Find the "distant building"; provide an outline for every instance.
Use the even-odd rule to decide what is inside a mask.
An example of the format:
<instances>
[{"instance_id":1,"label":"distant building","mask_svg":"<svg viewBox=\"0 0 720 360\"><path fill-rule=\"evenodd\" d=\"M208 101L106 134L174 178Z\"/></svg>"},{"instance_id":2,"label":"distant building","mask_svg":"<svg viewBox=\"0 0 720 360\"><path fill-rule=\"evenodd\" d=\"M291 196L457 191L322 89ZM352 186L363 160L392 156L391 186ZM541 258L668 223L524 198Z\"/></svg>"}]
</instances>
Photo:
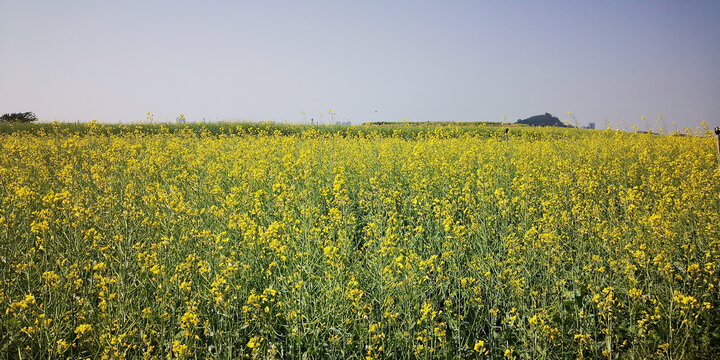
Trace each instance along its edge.
<instances>
[{"instance_id":1,"label":"distant building","mask_svg":"<svg viewBox=\"0 0 720 360\"><path fill-rule=\"evenodd\" d=\"M351 124L351 122L349 121L341 122L339 121L335 123L335 125L342 126L350 126Z\"/></svg>"},{"instance_id":2,"label":"distant building","mask_svg":"<svg viewBox=\"0 0 720 360\"><path fill-rule=\"evenodd\" d=\"M588 125L588 129L594 129L596 128L596 124L594 122L590 122Z\"/></svg>"},{"instance_id":3,"label":"distant building","mask_svg":"<svg viewBox=\"0 0 720 360\"><path fill-rule=\"evenodd\" d=\"M185 120L184 114L182 114L176 118L176 123L181 124L187 123L186 122L186 118Z\"/></svg>"}]
</instances>

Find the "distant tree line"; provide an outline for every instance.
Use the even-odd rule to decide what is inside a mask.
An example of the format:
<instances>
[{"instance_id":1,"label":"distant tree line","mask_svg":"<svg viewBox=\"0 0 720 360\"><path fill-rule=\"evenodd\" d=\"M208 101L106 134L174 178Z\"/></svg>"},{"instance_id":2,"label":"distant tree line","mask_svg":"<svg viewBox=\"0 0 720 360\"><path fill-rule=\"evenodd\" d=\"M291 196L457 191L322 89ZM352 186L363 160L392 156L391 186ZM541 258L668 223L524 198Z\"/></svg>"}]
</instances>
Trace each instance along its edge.
<instances>
[{"instance_id":1,"label":"distant tree line","mask_svg":"<svg viewBox=\"0 0 720 360\"><path fill-rule=\"evenodd\" d=\"M524 119L518 119L515 124L524 124L534 126L539 126L544 127L548 126L559 127L571 127L573 126L566 125L556 117L548 113L541 115L537 115Z\"/></svg>"},{"instance_id":2,"label":"distant tree line","mask_svg":"<svg viewBox=\"0 0 720 360\"><path fill-rule=\"evenodd\" d=\"M38 120L35 114L31 112L25 112L23 113L7 113L1 116L0 117L0 122L13 122L24 123L33 122Z\"/></svg>"}]
</instances>

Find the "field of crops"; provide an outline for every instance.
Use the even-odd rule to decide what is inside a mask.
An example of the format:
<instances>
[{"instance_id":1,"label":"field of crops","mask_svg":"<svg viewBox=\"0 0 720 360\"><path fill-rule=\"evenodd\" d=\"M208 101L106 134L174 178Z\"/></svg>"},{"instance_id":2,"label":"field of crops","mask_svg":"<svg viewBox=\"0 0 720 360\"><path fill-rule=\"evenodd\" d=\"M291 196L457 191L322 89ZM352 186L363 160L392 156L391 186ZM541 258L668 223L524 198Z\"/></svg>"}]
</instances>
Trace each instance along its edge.
<instances>
[{"instance_id":1,"label":"field of crops","mask_svg":"<svg viewBox=\"0 0 720 360\"><path fill-rule=\"evenodd\" d=\"M637 358L710 358L720 354L720 176L713 137L656 135L570 129L512 129L507 140L501 127L400 127L387 131L361 126L331 132L312 127L229 128L215 133L204 128L106 127L92 125L29 125L18 132L6 127L0 134L0 353L2 358L348 358Z\"/></svg>"}]
</instances>

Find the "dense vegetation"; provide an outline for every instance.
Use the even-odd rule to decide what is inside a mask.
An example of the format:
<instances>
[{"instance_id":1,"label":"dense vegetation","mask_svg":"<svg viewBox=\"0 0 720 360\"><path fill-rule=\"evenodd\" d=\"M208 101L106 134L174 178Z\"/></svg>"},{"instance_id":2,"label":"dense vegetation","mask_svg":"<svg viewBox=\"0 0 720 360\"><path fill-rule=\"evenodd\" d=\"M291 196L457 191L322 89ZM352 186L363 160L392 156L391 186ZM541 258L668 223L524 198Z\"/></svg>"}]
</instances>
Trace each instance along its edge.
<instances>
[{"instance_id":1,"label":"dense vegetation","mask_svg":"<svg viewBox=\"0 0 720 360\"><path fill-rule=\"evenodd\" d=\"M0 123L4 122L21 123L25 123L34 122L38 120L35 114L31 112L25 112L23 113L7 113L0 116Z\"/></svg>"},{"instance_id":2,"label":"dense vegetation","mask_svg":"<svg viewBox=\"0 0 720 360\"><path fill-rule=\"evenodd\" d=\"M720 196L720 180L713 138L700 136L656 136L616 131L512 128L506 142L504 128L395 126L391 127L296 127L288 125L162 125L104 126L93 123L86 125L43 124L0 128L0 353L19 358L547 358L711 358L720 351Z\"/></svg>"},{"instance_id":3,"label":"dense vegetation","mask_svg":"<svg viewBox=\"0 0 720 360\"><path fill-rule=\"evenodd\" d=\"M552 127L572 127L565 124L556 117L548 113L544 113L546 114L532 116L528 118L516 121L516 124L545 127L551 126Z\"/></svg>"},{"instance_id":4,"label":"dense vegetation","mask_svg":"<svg viewBox=\"0 0 720 360\"><path fill-rule=\"evenodd\" d=\"M463 135L472 135L487 137L504 135L505 128L509 129L511 134L540 137L580 136L583 132L568 133L560 130L542 129L532 129L515 126L498 126L494 124L471 124L453 123L429 125L422 123L389 123L368 124L357 126L333 125L298 125L266 122L260 123L236 122L163 124L104 124L92 122L91 125L79 123L68 123L0 124L0 134L58 135L62 136L94 134L108 136L113 135L122 136L144 134L186 135L191 134L198 136L272 135L299 136L336 135L346 137L397 137L411 139L432 136L456 137Z\"/></svg>"}]
</instances>

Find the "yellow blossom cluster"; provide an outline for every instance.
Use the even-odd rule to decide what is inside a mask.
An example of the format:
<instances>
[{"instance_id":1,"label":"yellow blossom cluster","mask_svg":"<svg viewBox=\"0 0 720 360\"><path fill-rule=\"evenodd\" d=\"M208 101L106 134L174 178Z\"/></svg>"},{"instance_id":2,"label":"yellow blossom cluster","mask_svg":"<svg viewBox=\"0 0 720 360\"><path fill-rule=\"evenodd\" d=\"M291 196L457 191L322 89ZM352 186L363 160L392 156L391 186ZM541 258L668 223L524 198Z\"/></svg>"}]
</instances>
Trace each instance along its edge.
<instances>
[{"instance_id":1,"label":"yellow blossom cluster","mask_svg":"<svg viewBox=\"0 0 720 360\"><path fill-rule=\"evenodd\" d=\"M88 125L54 125L0 134L0 349L11 357L120 359L231 358L710 358L719 353L720 299L720 178L713 138L692 132L679 136L572 129L513 128L506 137L505 129L452 126L398 127L389 132L369 126L335 132L318 127L234 128L224 133L190 126L175 130L159 125L105 127L95 122Z\"/></svg>"}]
</instances>

